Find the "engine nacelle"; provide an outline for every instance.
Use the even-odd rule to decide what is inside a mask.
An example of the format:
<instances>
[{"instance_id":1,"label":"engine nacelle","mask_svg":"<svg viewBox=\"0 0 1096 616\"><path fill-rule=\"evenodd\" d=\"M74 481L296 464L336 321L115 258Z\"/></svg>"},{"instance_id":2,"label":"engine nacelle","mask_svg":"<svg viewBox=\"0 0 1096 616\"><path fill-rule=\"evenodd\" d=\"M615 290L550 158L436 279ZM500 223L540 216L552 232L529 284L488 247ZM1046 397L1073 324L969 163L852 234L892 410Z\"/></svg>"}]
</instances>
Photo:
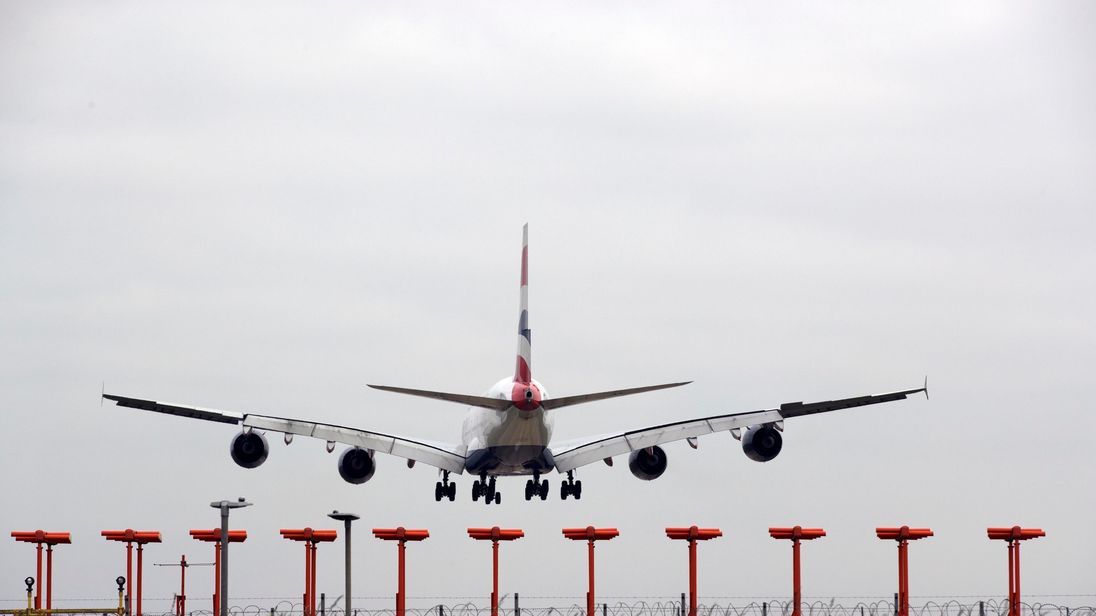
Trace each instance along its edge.
<instances>
[{"instance_id":1,"label":"engine nacelle","mask_svg":"<svg viewBox=\"0 0 1096 616\"><path fill-rule=\"evenodd\" d=\"M256 468L266 461L269 453L269 447L264 435L254 431L244 431L237 434L232 440L230 446L230 453L234 462L244 468Z\"/></svg>"},{"instance_id":2,"label":"engine nacelle","mask_svg":"<svg viewBox=\"0 0 1096 616\"><path fill-rule=\"evenodd\" d=\"M782 437L779 431L771 424L749 426L742 435L741 441L743 450L747 457L758 462L766 462L772 460L780 453L782 446Z\"/></svg>"},{"instance_id":3,"label":"engine nacelle","mask_svg":"<svg viewBox=\"0 0 1096 616\"><path fill-rule=\"evenodd\" d=\"M345 450L340 456L338 463L338 470L341 477L346 481L353 484L362 484L372 478L376 469L375 462L371 451L356 447L352 447Z\"/></svg>"},{"instance_id":4,"label":"engine nacelle","mask_svg":"<svg viewBox=\"0 0 1096 616\"><path fill-rule=\"evenodd\" d=\"M633 451L629 457L629 469L636 478L647 481L657 479L665 472L668 462L666 453L658 446Z\"/></svg>"}]
</instances>

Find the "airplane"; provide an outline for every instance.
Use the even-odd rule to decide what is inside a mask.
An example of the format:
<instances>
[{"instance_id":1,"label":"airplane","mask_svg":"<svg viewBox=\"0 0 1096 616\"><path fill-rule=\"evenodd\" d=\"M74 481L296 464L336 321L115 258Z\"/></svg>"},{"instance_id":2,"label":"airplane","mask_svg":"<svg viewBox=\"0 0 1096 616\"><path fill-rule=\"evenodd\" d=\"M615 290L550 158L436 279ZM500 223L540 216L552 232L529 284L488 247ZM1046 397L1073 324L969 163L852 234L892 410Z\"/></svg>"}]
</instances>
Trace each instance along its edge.
<instances>
[{"instance_id":1,"label":"airplane","mask_svg":"<svg viewBox=\"0 0 1096 616\"><path fill-rule=\"evenodd\" d=\"M375 476L377 452L404 458L409 468L419 462L438 468L442 477L435 485L435 501L456 499L456 484L449 476L467 473L478 476L471 486L472 501L500 504L502 497L495 480L502 476L530 476L525 485L525 500L546 500L550 485L541 475L553 471L567 476L560 484L560 499L582 499L582 482L574 477L578 468L601 461L612 467L614 457L627 454L629 470L637 479L649 481L661 477L667 469L667 455L661 445L685 439L694 450L699 436L727 430L739 441L747 458L759 462L772 461L781 451L785 419L900 400L917 393L929 394L927 378L921 388L817 402L790 402L771 409L707 416L563 442L552 441L555 410L575 405L682 386L691 381L670 383L552 398L541 383L533 378L528 305L528 223L523 227L517 353L514 374L500 380L481 396L379 385L368 385L378 390L457 403L470 407L463 421L460 443L452 444L386 434L364 429L253 413L242 413L101 393L119 406L241 426L229 445L231 458L241 467L252 469L261 465L270 454L265 432L281 433L287 446L297 434L326 441L329 454L338 443L348 445L338 459L339 476L351 484L363 484Z\"/></svg>"}]
</instances>

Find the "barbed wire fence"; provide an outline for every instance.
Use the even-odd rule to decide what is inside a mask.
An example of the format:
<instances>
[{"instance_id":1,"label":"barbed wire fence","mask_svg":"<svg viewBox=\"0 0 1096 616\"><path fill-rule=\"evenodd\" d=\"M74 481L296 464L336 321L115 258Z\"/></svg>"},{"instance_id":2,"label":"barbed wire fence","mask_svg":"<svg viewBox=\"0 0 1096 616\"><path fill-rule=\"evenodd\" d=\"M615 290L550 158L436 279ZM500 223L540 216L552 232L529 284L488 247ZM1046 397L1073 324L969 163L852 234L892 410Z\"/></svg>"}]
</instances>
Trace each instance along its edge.
<instances>
[{"instance_id":1,"label":"barbed wire fence","mask_svg":"<svg viewBox=\"0 0 1096 616\"><path fill-rule=\"evenodd\" d=\"M987 599L975 601L948 600L927 602L919 605L910 605L910 616L1006 616L1009 612L1007 599ZM861 601L854 604L838 604L835 600L803 602L801 609L802 616L895 616L894 602L887 600ZM679 600L654 601L639 600L598 603L596 616L685 616L688 606ZM790 616L794 608L789 600L753 601L730 603L699 604L697 616ZM586 604L521 606L518 601L499 606L499 616L586 616ZM407 608L408 616L491 616L491 606L468 602L447 604L440 603L429 607ZM1020 616L1096 616L1096 606L1035 602L1020 605ZM303 603L283 600L268 606L253 605L234 606L229 609L230 616L304 616ZM395 609L354 609L351 615L336 607L318 611L318 616L395 616ZM215 616L211 610L187 610L186 616ZM175 612L145 612L145 616L175 616ZM1091 602L1093 596L1083 596Z\"/></svg>"}]
</instances>

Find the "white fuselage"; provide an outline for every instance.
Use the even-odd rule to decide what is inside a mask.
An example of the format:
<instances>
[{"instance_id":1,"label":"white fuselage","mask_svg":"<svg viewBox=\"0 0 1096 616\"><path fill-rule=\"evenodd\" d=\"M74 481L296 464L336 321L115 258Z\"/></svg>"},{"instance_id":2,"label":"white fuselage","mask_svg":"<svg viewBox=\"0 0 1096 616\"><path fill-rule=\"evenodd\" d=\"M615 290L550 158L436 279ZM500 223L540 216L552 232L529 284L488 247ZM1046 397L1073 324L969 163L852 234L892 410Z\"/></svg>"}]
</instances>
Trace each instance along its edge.
<instances>
[{"instance_id":1,"label":"white fuselage","mask_svg":"<svg viewBox=\"0 0 1096 616\"><path fill-rule=\"evenodd\" d=\"M550 461L550 456L544 459L551 437L554 424L552 414L539 405L532 410L523 410L511 405L503 411L478 407L470 407L462 425L462 442L469 458L467 468L469 472L486 472L491 475L532 475L534 470L545 471L544 465ZM513 378L507 377L499 381L485 393L485 397L510 401L515 382ZM542 385L534 379L533 383L539 391L542 400L549 397Z\"/></svg>"}]
</instances>

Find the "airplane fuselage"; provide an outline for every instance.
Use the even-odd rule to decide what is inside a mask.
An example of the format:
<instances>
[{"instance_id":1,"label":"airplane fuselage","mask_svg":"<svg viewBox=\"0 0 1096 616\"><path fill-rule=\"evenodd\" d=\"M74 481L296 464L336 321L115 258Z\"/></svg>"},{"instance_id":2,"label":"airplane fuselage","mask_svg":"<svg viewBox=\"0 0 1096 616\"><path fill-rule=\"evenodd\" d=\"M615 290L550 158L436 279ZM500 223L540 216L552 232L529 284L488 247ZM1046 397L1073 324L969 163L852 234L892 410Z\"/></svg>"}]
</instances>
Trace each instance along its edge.
<instances>
[{"instance_id":1,"label":"airplane fuselage","mask_svg":"<svg viewBox=\"0 0 1096 616\"><path fill-rule=\"evenodd\" d=\"M466 449L465 471L474 474L486 473L490 475L526 475L553 470L554 464L548 446L551 440L554 421L553 414L538 403L550 397L542 385L534 379L527 385L508 377L500 380L485 393L484 397L514 401L503 411L476 407L469 408L462 425L462 443Z\"/></svg>"}]
</instances>

